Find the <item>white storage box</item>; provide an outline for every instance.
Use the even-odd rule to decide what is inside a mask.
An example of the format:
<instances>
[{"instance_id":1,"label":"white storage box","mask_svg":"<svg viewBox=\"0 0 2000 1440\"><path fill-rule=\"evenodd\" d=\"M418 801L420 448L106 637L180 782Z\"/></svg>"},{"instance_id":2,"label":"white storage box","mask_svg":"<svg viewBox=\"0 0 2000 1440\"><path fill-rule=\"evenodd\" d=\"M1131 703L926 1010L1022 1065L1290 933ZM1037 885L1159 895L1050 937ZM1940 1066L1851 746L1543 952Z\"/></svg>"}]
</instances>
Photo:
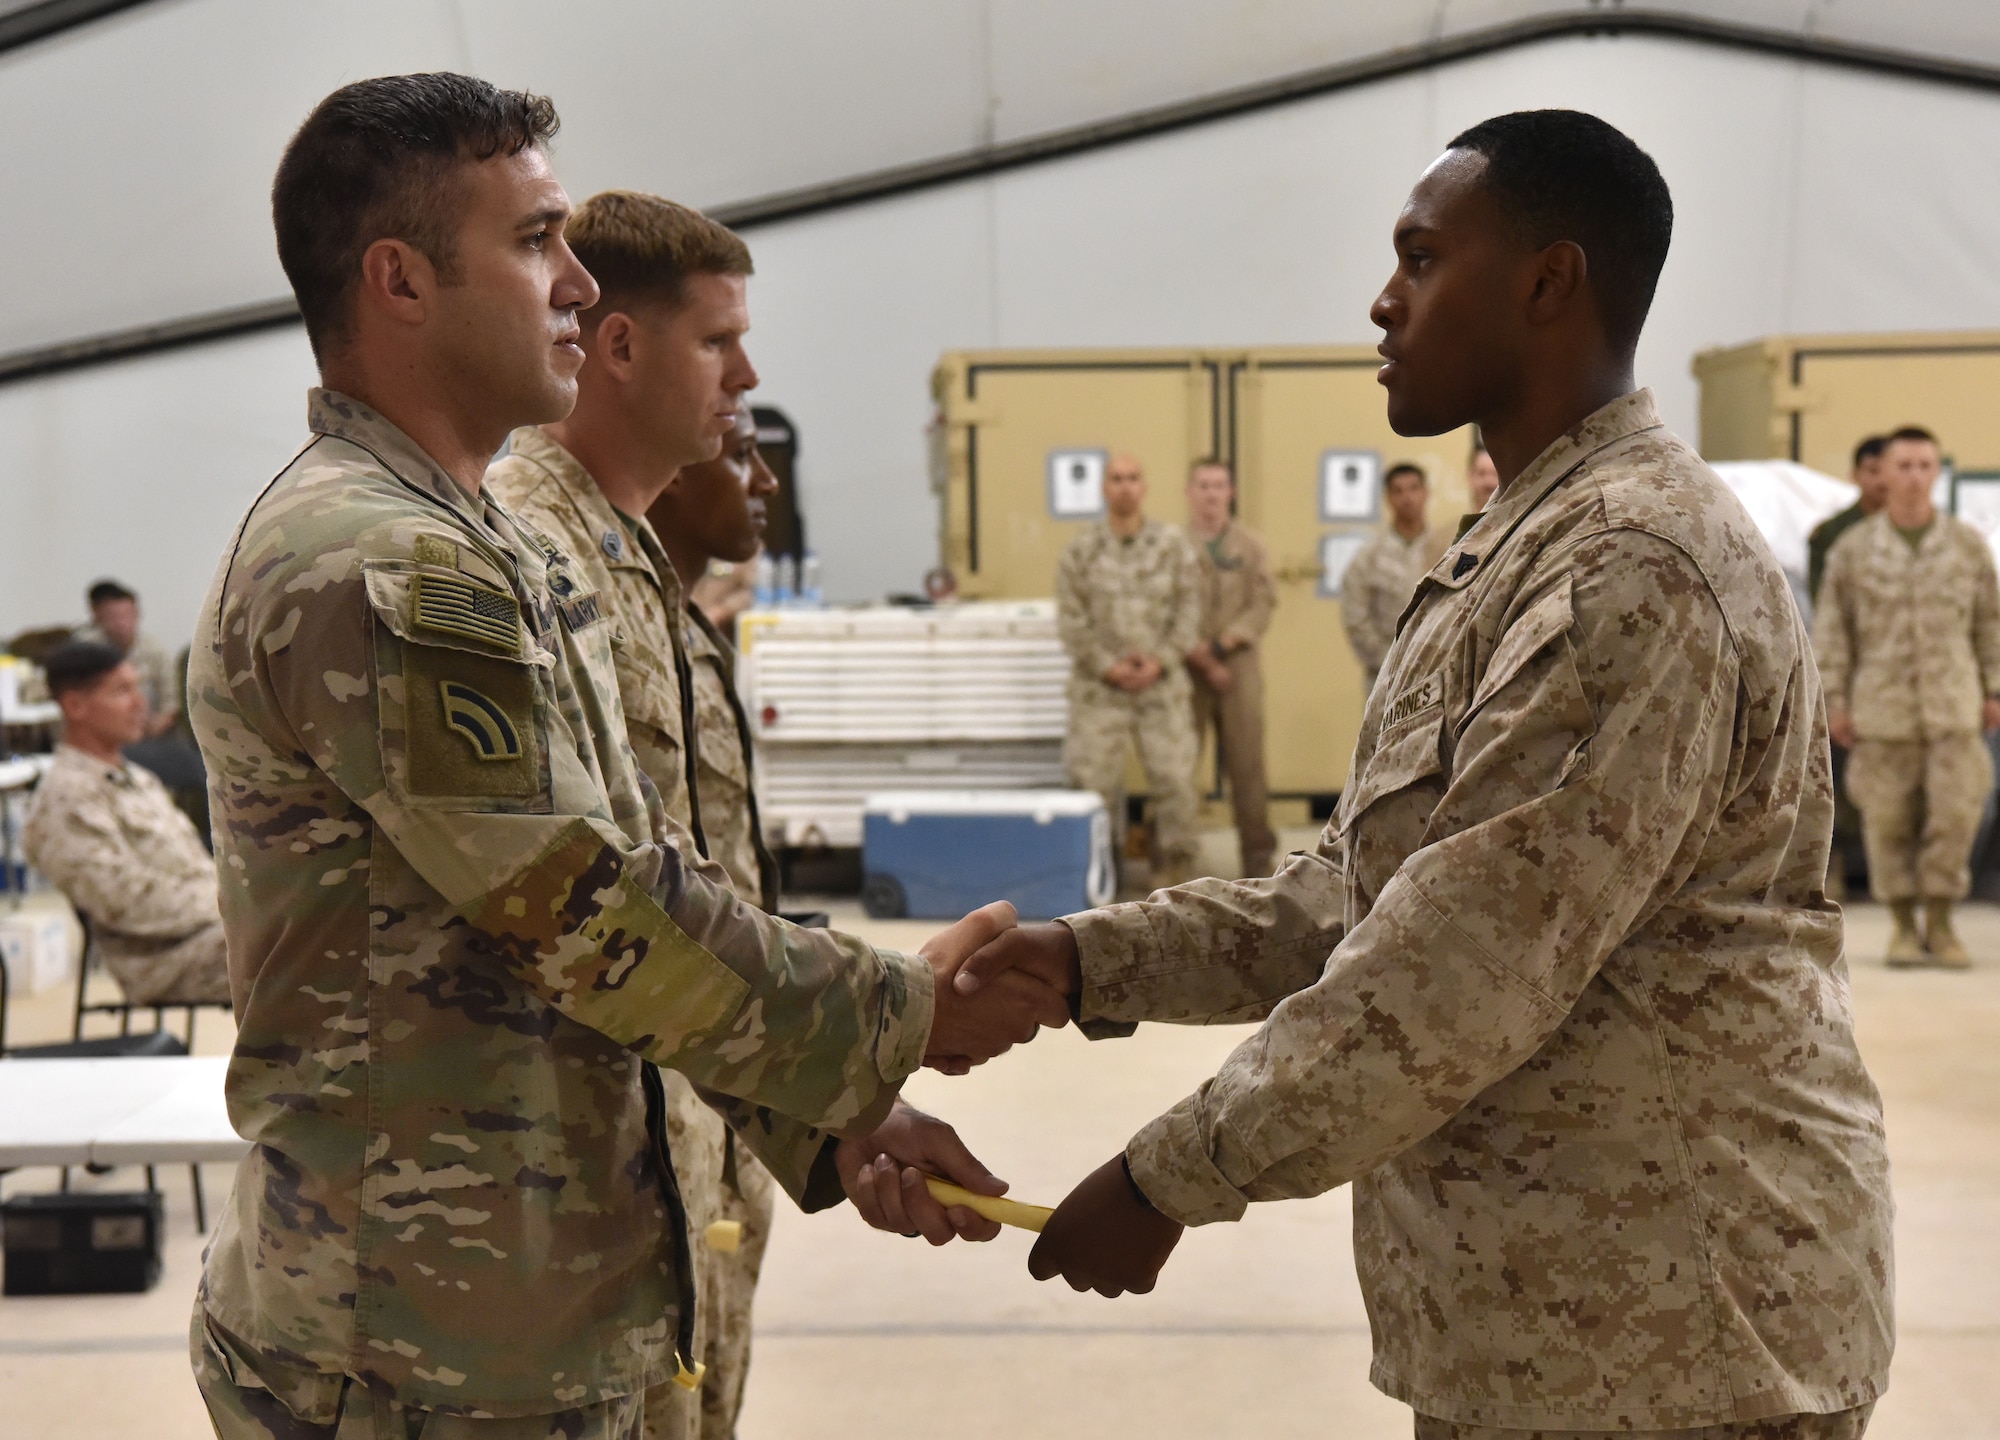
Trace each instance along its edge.
<instances>
[{"instance_id":1,"label":"white storage box","mask_svg":"<svg viewBox=\"0 0 2000 1440\"><path fill-rule=\"evenodd\" d=\"M12 910L0 908L0 954L4 954L10 994L17 996L37 993L75 979L70 917L60 908L31 904Z\"/></svg>"}]
</instances>

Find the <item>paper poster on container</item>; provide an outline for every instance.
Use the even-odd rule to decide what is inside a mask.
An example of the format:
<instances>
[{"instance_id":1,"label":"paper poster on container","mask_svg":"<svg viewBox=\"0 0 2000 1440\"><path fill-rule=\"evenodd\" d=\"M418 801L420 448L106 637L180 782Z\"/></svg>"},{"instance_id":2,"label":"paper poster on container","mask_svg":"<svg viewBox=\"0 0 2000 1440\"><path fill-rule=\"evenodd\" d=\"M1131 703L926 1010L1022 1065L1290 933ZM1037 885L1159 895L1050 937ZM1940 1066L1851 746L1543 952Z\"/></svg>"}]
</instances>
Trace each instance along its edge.
<instances>
[{"instance_id":1,"label":"paper poster on container","mask_svg":"<svg viewBox=\"0 0 2000 1440\"><path fill-rule=\"evenodd\" d=\"M1050 513L1056 519L1094 518L1102 515L1104 509L1102 487L1108 452L1100 449L1051 451L1048 458L1048 488Z\"/></svg>"},{"instance_id":2,"label":"paper poster on container","mask_svg":"<svg viewBox=\"0 0 2000 1440\"><path fill-rule=\"evenodd\" d=\"M1367 534L1330 534L1322 537L1320 548L1320 574L1317 593L1321 598L1336 599L1340 597L1345 574L1355 557L1367 542Z\"/></svg>"},{"instance_id":3,"label":"paper poster on container","mask_svg":"<svg viewBox=\"0 0 2000 1440\"><path fill-rule=\"evenodd\" d=\"M1324 522L1369 521L1377 518L1381 480L1381 458L1377 452L1356 450L1327 450L1321 456L1319 498L1320 519Z\"/></svg>"}]
</instances>

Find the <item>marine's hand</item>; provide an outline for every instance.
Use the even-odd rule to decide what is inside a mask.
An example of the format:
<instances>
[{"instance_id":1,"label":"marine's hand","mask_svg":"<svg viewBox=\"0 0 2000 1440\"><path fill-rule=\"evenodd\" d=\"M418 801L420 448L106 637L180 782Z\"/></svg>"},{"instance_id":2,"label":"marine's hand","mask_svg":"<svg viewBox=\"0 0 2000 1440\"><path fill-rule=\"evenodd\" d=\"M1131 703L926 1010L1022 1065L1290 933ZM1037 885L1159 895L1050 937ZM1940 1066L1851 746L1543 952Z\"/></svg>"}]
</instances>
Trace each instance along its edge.
<instances>
[{"instance_id":1,"label":"marine's hand","mask_svg":"<svg viewBox=\"0 0 2000 1440\"><path fill-rule=\"evenodd\" d=\"M961 991L954 983L957 972L972 954L1017 926L1014 906L1004 901L982 906L931 939L919 952L932 964L935 980L933 1023L923 1063L956 1075L1034 1037L1041 1025L1058 1028L1069 1021L1069 1008L1063 995L1030 974L1008 976L1000 983Z\"/></svg>"},{"instance_id":2,"label":"marine's hand","mask_svg":"<svg viewBox=\"0 0 2000 1440\"><path fill-rule=\"evenodd\" d=\"M1091 1290L1112 1299L1125 1292L1149 1293L1185 1228L1156 1210L1133 1183L1121 1154L1088 1175L1057 1208L1029 1255L1030 1274L1042 1282L1060 1274L1075 1291Z\"/></svg>"},{"instance_id":3,"label":"marine's hand","mask_svg":"<svg viewBox=\"0 0 2000 1440\"><path fill-rule=\"evenodd\" d=\"M996 934L959 966L951 985L960 995L971 996L1008 975L1028 976L1067 1000L1081 989L1080 957L1074 933L1062 922L1047 922L1009 928Z\"/></svg>"},{"instance_id":4,"label":"marine's hand","mask_svg":"<svg viewBox=\"0 0 2000 1440\"><path fill-rule=\"evenodd\" d=\"M923 1180L926 1174L941 1177L977 1194L1000 1195L1009 1187L971 1154L950 1125L899 1100L876 1132L862 1140L842 1140L835 1149L835 1163L843 1188L865 1221L876 1228L906 1235L920 1234L935 1246L955 1238L986 1242L999 1234L1001 1226L961 1206L943 1207L929 1192Z\"/></svg>"},{"instance_id":5,"label":"marine's hand","mask_svg":"<svg viewBox=\"0 0 2000 1440\"><path fill-rule=\"evenodd\" d=\"M1129 687L1135 691L1142 691L1149 688L1159 680L1164 673L1164 668L1157 658L1149 654L1134 656L1134 683Z\"/></svg>"},{"instance_id":6,"label":"marine's hand","mask_svg":"<svg viewBox=\"0 0 2000 1440\"><path fill-rule=\"evenodd\" d=\"M1852 749L1856 738L1855 729L1851 714L1844 711L1830 711L1828 717L1828 728L1833 743L1844 749ZM1987 706L1992 707L1993 702L1989 701Z\"/></svg>"},{"instance_id":7,"label":"marine's hand","mask_svg":"<svg viewBox=\"0 0 2000 1440\"><path fill-rule=\"evenodd\" d=\"M1985 733L1992 734L1996 729L2000 729L2000 698L1990 697L1984 699L1982 710L1982 722Z\"/></svg>"}]
</instances>

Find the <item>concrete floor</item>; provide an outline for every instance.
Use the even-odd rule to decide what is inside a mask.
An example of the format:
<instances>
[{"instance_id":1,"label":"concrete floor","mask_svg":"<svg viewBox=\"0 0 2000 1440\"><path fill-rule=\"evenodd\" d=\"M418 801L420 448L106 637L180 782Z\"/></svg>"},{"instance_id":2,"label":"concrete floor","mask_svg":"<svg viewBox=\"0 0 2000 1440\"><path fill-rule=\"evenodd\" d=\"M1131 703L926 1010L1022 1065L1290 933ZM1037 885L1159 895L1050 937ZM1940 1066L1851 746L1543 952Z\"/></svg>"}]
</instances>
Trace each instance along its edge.
<instances>
[{"instance_id":1,"label":"concrete floor","mask_svg":"<svg viewBox=\"0 0 2000 1440\"><path fill-rule=\"evenodd\" d=\"M1368 1387L1369 1330L1352 1275L1345 1191L1312 1201L1256 1208L1245 1222L1190 1233L1152 1296L1109 1302L1029 1280L1024 1267L1029 1237L1014 1231L985 1246L930 1247L864 1229L846 1208L817 1216L781 1215L766 1270L742 1440L867 1434L873 1440L1015 1440L1019 1437L1401 1437L1410 1434L1409 1411ZM2000 908L1969 908L1962 931L1981 963L1973 973L1887 972L1878 962L1888 929L1880 909L1850 908L1850 946L1863 1049L1886 1095L1898 1201L1898 1301L1901 1335L1893 1385L1870 1432L1877 1440L2000 1437ZM166 1279L148 1296L0 1300L0 1435L198 1438L210 1433L185 1362L185 1322L199 1261L184 1169L161 1174L170 1212ZM1051 1035L961 1080L922 1074L908 1087L912 1100L948 1117L1021 1198L1051 1204L1144 1121L1195 1086L1245 1032L1155 1027L1126 1042L1090 1047L1071 1030ZM67 1028L67 994L58 990L16 1007L14 1040L57 1037ZM932 926L867 921L847 906L837 922L886 944L915 947ZM207 1016L203 1052L225 1047L227 1023ZM226 1191L229 1167L209 1167L211 1198ZM45 1182L33 1172L8 1178L9 1194ZM102 1182L128 1189L138 1177L121 1173Z\"/></svg>"}]
</instances>

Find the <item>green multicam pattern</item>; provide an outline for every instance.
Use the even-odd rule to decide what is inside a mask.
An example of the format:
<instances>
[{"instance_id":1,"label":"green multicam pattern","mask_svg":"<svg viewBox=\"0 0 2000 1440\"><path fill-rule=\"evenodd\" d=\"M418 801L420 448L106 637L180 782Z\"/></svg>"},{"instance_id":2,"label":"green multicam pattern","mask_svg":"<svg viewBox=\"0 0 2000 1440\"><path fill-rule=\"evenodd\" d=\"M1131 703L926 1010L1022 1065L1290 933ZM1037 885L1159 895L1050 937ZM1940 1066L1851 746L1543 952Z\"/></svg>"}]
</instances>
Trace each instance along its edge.
<instances>
[{"instance_id":1,"label":"green multicam pattern","mask_svg":"<svg viewBox=\"0 0 2000 1440\"><path fill-rule=\"evenodd\" d=\"M1436 1420L1525 1431L1668 1430L1863 1407L1884 1389L1893 1341L1892 1205L1880 1098L1857 1051L1839 911L1822 893L1833 812L1824 708L1805 633L1782 573L1745 511L1688 447L1664 431L1644 391L1618 399L1560 438L1494 501L1418 591L1366 706L1348 788L1319 845L1260 882L1203 882L1072 920L1084 964L1080 1015L1094 1031L1148 1019L1265 1019L1208 1082L1137 1135L1126 1151L1137 1183L1162 1210L1191 1224L1238 1218L1249 1204L1353 1185L1356 1265L1372 1321L1375 1384Z\"/></svg>"},{"instance_id":2,"label":"green multicam pattern","mask_svg":"<svg viewBox=\"0 0 2000 1440\"><path fill-rule=\"evenodd\" d=\"M927 965L769 918L688 869L658 837L666 821L625 740L605 621L571 630L556 604L582 590L557 548L486 499L466 496L392 425L359 404L322 390L311 401L312 441L253 506L220 569L198 629L190 680L195 727L207 762L240 1031L227 1085L233 1123L253 1143L210 1251L202 1299L210 1314L272 1366L351 1375L409 1407L518 1416L598 1403L668 1378L688 1277L679 1274L640 1079L642 1055L800 1126L871 1125L921 1059L932 999ZM411 580L418 572L456 575L516 596L523 620L513 643L429 632L412 623ZM484 762L443 722L436 681L467 683L505 710L524 741L520 761Z\"/></svg>"}]
</instances>

